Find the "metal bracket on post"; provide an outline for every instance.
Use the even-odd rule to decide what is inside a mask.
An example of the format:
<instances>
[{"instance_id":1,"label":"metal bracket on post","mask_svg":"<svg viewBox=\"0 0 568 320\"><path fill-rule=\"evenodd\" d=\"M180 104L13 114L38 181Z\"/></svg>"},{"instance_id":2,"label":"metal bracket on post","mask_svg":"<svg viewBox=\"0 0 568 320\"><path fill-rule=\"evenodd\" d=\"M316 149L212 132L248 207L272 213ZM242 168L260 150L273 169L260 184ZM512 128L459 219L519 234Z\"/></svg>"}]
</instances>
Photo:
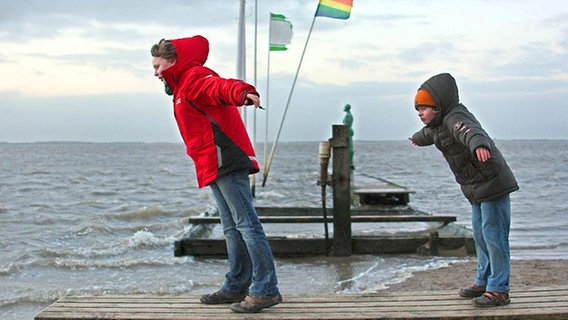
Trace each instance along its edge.
<instances>
[{"instance_id":1,"label":"metal bracket on post","mask_svg":"<svg viewBox=\"0 0 568 320\"><path fill-rule=\"evenodd\" d=\"M350 256L352 252L351 213L350 186L350 171L349 127L345 125L332 125L332 137L329 141L332 148L332 182L334 215L333 256Z\"/></svg>"}]
</instances>

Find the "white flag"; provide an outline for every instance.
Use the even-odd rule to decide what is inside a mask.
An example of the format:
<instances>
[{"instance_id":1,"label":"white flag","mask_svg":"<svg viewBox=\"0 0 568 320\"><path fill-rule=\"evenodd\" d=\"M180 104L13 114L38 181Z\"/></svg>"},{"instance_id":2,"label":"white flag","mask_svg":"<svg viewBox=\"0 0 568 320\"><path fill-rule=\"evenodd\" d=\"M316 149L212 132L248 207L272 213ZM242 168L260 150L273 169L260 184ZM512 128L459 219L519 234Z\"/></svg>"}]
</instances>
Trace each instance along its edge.
<instances>
[{"instance_id":1,"label":"white flag","mask_svg":"<svg viewBox=\"0 0 568 320\"><path fill-rule=\"evenodd\" d=\"M270 46L270 51L286 51L287 49L286 45L291 43L291 39L293 34L292 28L292 24L284 15L271 13L270 26L270 36L269 40Z\"/></svg>"}]
</instances>

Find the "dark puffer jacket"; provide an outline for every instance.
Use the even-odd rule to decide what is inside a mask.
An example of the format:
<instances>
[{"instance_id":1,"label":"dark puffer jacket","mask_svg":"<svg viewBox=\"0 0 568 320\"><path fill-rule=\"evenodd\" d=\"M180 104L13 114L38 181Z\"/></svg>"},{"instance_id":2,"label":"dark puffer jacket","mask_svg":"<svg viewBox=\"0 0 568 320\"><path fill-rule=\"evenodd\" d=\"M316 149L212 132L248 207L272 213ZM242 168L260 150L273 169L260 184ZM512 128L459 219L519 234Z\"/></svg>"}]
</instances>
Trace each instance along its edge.
<instances>
[{"instance_id":1,"label":"dark puffer jacket","mask_svg":"<svg viewBox=\"0 0 568 320\"><path fill-rule=\"evenodd\" d=\"M412 136L413 142L419 146L435 145L442 153L449 165L466 198L473 204L494 200L515 191L519 188L514 176L501 153L494 142L484 130L474 116L464 105L459 102L458 90L455 79L449 74L445 73L431 77L419 87L429 92L435 100L438 113L436 119ZM475 151L478 147L484 147L490 150L491 156L487 162L478 162Z\"/></svg>"}]
</instances>

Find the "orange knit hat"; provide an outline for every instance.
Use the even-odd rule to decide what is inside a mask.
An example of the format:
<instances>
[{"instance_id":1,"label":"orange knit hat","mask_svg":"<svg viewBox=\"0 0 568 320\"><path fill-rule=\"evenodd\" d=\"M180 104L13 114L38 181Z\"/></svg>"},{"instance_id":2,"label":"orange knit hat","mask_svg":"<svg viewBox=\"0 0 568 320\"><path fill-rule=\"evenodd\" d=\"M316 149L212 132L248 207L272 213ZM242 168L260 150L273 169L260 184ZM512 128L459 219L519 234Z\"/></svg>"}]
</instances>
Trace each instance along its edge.
<instances>
[{"instance_id":1,"label":"orange knit hat","mask_svg":"<svg viewBox=\"0 0 568 320\"><path fill-rule=\"evenodd\" d=\"M424 106L428 106L435 107L436 105L435 101L431 94L427 91L423 89L419 89L415 97L415 108L416 108L421 105Z\"/></svg>"}]
</instances>

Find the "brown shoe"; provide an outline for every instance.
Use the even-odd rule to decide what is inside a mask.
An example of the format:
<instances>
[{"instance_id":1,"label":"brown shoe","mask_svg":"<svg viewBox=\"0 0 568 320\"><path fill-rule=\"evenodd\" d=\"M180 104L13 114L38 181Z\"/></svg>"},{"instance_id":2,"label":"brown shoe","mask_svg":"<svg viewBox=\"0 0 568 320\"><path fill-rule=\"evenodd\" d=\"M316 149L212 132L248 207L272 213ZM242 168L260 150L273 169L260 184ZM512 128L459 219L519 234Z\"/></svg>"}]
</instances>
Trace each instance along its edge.
<instances>
[{"instance_id":1,"label":"brown shoe","mask_svg":"<svg viewBox=\"0 0 568 320\"><path fill-rule=\"evenodd\" d=\"M264 309L278 304L282 302L282 296L279 294L275 296L270 298L259 298L248 296L242 301L240 303L236 303L232 304L230 308L233 312L240 313L256 313Z\"/></svg>"},{"instance_id":2,"label":"brown shoe","mask_svg":"<svg viewBox=\"0 0 568 320\"><path fill-rule=\"evenodd\" d=\"M239 302L243 300L247 295L246 293L226 293L221 290L214 293L201 296L200 302L206 304L221 304Z\"/></svg>"},{"instance_id":3,"label":"brown shoe","mask_svg":"<svg viewBox=\"0 0 568 320\"><path fill-rule=\"evenodd\" d=\"M473 299L472 302L474 306L484 308L490 307L494 307L508 305L510 302L510 300L508 292L486 292L481 296Z\"/></svg>"},{"instance_id":4,"label":"brown shoe","mask_svg":"<svg viewBox=\"0 0 568 320\"><path fill-rule=\"evenodd\" d=\"M479 286L474 284L470 286L466 287L460 289L459 292L460 297L467 298L474 298L482 296L485 292L486 290L486 286Z\"/></svg>"}]
</instances>

